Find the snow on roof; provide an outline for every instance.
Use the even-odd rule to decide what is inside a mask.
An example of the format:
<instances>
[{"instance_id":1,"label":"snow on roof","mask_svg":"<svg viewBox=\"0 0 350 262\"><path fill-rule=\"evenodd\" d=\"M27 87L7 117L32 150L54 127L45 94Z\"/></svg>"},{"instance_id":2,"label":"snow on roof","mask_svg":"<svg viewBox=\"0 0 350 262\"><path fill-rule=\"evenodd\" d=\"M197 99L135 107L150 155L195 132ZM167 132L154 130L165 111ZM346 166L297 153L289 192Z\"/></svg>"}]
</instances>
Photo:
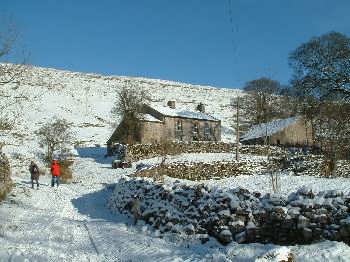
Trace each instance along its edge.
<instances>
[{"instance_id":1,"label":"snow on roof","mask_svg":"<svg viewBox=\"0 0 350 262\"><path fill-rule=\"evenodd\" d=\"M189 110L176 108L174 109L167 106L155 105L151 105L151 107L160 113L166 116L187 118L203 120L214 121L218 121L220 120L206 113L204 113L197 111L191 111Z\"/></svg>"},{"instance_id":2,"label":"snow on roof","mask_svg":"<svg viewBox=\"0 0 350 262\"><path fill-rule=\"evenodd\" d=\"M141 114L139 118L144 121L153 122L162 122L162 121L153 116L149 114Z\"/></svg>"},{"instance_id":3,"label":"snow on roof","mask_svg":"<svg viewBox=\"0 0 350 262\"><path fill-rule=\"evenodd\" d=\"M253 126L243 135L242 135L240 140L243 141L259 138L266 136L271 136L271 135L281 131L290 125L295 123L299 118L299 116L294 116L296 117L290 117L290 118L274 120L270 122L257 125Z\"/></svg>"}]
</instances>

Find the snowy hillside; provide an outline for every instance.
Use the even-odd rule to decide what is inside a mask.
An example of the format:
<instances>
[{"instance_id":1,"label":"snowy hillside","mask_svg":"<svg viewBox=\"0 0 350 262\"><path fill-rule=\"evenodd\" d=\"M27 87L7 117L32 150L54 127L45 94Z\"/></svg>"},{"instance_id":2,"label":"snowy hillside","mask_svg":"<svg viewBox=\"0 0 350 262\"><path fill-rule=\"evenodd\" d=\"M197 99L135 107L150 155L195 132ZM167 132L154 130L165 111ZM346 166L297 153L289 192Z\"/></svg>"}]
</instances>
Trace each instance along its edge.
<instances>
[{"instance_id":1,"label":"snowy hillside","mask_svg":"<svg viewBox=\"0 0 350 262\"><path fill-rule=\"evenodd\" d=\"M224 247L213 239L203 245L198 240L174 236L159 238L153 230L141 222L134 226L131 218L120 214L112 215L106 205L112 194L115 185L121 177L130 176L135 170L135 165L130 169L111 169L111 158L104 158L105 150L104 144L112 132L110 111L114 103L117 90L128 81L149 91L152 96L152 103L160 106L165 105L168 100L176 100L177 106L193 110L198 103L205 103L206 111L222 121L222 137L224 141L234 141L234 135L230 125L232 114L229 106L231 98L242 94L240 90L199 86L168 81L142 78L107 76L33 67L25 75L18 84L7 85L0 88L0 117L7 117L15 124L12 129L0 132L0 142L5 144L3 150L10 159L14 187L7 200L0 203L0 261L221 261L282 261L291 252L298 261L350 261L350 248L342 242L324 241L310 245L282 247L270 244L238 244L234 242ZM30 188L28 166L31 159L38 160L39 168L45 169L43 164L39 159L43 150L39 146L37 137L34 132L54 117L66 119L71 123L76 135L76 143L85 147L72 150L76 155L73 166L73 183L50 188L50 175L40 176L40 190ZM287 175L282 177L282 193L288 193L306 184L311 186L316 191L329 189L342 190L348 193L349 183L346 179L321 179L313 177ZM202 181L213 187L224 189L242 186L265 193L269 193L270 183L269 176L254 175L228 178L220 181ZM190 160L207 162L234 159L232 154L196 154L169 157L168 162ZM150 159L142 162L152 164L160 159Z\"/></svg>"},{"instance_id":2,"label":"snowy hillside","mask_svg":"<svg viewBox=\"0 0 350 262\"><path fill-rule=\"evenodd\" d=\"M176 100L178 106L193 110L200 101L206 105L206 111L223 120L223 139L230 140L232 136L228 130L230 126L229 118L233 116L228 111L230 100L242 91L233 89L221 89L205 86L199 86L162 80L139 78L95 75L97 74L78 73L60 70L35 67L31 67L20 81L19 87L14 84L5 86L1 92L0 107L6 106L6 110L11 116L16 118L19 129L27 136L29 130L34 130L39 126L54 117L64 118L73 123L82 142L105 143L111 133L110 124L112 120L110 116L110 111L115 100L116 91L128 81L149 91L153 104L165 105L168 100Z\"/></svg>"},{"instance_id":3,"label":"snowy hillside","mask_svg":"<svg viewBox=\"0 0 350 262\"><path fill-rule=\"evenodd\" d=\"M76 135L76 143L84 146L97 144L104 145L113 131L111 123L119 120L111 119L110 112L115 102L117 90L128 81L149 91L153 104L166 105L168 100L176 100L178 107L192 110L201 102L206 105L206 111L210 113L215 117L222 120L222 140L231 141L235 139L230 123L232 114L229 109L230 99L240 94L241 90L231 89L222 89L206 86L200 86L163 80L129 77L107 76L36 67L30 67L18 84L12 84L3 86L0 91L0 108L5 108L0 116L6 115L16 123L14 129L0 134L0 141L7 143L6 152L12 155L38 158L39 147L34 132L44 124L56 117L65 119L71 122ZM19 148L15 145L26 145Z\"/></svg>"}]
</instances>

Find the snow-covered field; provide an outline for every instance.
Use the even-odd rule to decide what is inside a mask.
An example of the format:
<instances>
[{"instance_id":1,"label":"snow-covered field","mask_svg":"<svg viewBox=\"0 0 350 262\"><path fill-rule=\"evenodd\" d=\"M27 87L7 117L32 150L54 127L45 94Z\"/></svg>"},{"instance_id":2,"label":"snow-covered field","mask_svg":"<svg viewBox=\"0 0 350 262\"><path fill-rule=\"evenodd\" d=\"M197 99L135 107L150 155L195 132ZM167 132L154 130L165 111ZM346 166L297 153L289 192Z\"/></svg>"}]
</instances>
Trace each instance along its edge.
<instances>
[{"instance_id":1,"label":"snow-covered field","mask_svg":"<svg viewBox=\"0 0 350 262\"><path fill-rule=\"evenodd\" d=\"M15 186L8 199L0 204L0 261L278 261L278 257L291 251L295 256L297 261L350 261L350 248L342 243L328 241L306 246L281 247L273 245L252 244L246 245L234 243L224 247L212 239L203 245L194 240L188 240L176 237L157 238L153 231L141 224L134 226L130 218L120 215L112 215L106 207L106 203L112 193L113 185L122 176L127 175L135 169L115 170L110 168L111 159L103 158L105 151L103 145L112 132L109 124L113 121L109 113L114 101L115 91L128 80L151 91L153 103L164 104L167 100L176 99L178 105L193 109L197 103L204 102L208 111L223 121L223 137L225 141L234 141L230 124L231 113L229 109L230 98L240 94L240 90L196 86L167 81L122 77L111 77L41 68L33 68L21 82L20 86L10 85L0 89L0 106L3 114L7 115L15 121L14 129L0 133L0 141L5 143L4 151L10 158ZM43 150L39 148L37 138L34 133L41 125L55 116L66 119L71 122L76 133L76 140L88 148L77 149L73 169L74 183L61 186L53 189L49 185L50 179L48 175L40 178L40 190L30 188L27 167L31 159L36 159L42 167L39 157ZM280 179L282 192L286 194L304 185L309 185L316 191L331 189L339 189L349 192L350 184L347 179L324 179L312 177L295 177L284 174ZM268 192L270 188L268 176L233 177L219 181L207 181L211 186L226 187L242 186L254 191ZM233 159L234 155L229 154L203 155L172 156L168 161L212 161ZM100 143L103 147L93 147ZM148 162L155 163L157 158Z\"/></svg>"}]
</instances>

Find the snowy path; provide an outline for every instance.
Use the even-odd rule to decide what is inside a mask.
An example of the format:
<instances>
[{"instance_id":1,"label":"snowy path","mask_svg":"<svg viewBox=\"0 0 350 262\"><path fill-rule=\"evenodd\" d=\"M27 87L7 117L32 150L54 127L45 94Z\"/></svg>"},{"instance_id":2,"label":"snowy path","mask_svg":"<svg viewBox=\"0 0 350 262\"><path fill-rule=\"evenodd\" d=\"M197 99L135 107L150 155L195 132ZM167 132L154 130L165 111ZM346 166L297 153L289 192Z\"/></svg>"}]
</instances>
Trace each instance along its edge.
<instances>
[{"instance_id":1,"label":"snowy path","mask_svg":"<svg viewBox=\"0 0 350 262\"><path fill-rule=\"evenodd\" d=\"M177 239L162 239L155 237L141 225L133 226L130 219L121 215L112 215L105 205L112 191L113 185L120 176L131 171L110 169L110 161L93 155L76 159L73 170L76 183L62 185L58 188L51 188L49 176L41 177L39 190L31 189L25 174L14 176L16 185L8 200L0 205L0 261L167 261L256 261L256 258L263 256L279 247L272 245L253 244L247 245L240 245L233 243L227 247L223 247L213 240L203 245L193 241L188 242ZM292 252L296 255L299 261L350 261L350 248L342 243L330 242L323 242L319 244L302 247L291 247ZM309 254L319 254L313 257Z\"/></svg>"},{"instance_id":2,"label":"snowy path","mask_svg":"<svg viewBox=\"0 0 350 262\"><path fill-rule=\"evenodd\" d=\"M61 187L52 189L49 185L50 181L48 177L41 178L41 182L40 190L33 190L29 189L29 185L17 178L17 184L14 191L16 204L14 208L10 209L13 204L8 205L8 209L12 211L7 213L5 204L0 210L1 217L7 217L7 225L5 222L5 242L3 246L7 247L0 256L2 258L6 255L13 260L18 261L22 257L34 260L41 260L45 261L49 258L53 260L73 260L75 259L83 261L97 255L90 240L89 235L84 225L84 221L88 221L89 217L80 215L78 210L74 206L72 200L79 195L79 189L83 185L62 185ZM12 226L16 230L7 229Z\"/></svg>"},{"instance_id":3,"label":"snowy path","mask_svg":"<svg viewBox=\"0 0 350 262\"><path fill-rule=\"evenodd\" d=\"M50 188L50 177L41 177L39 190L31 189L27 180L21 176L14 177L16 185L8 200L0 205L0 216L1 220L0 233L0 261L198 261L209 252L203 248L190 249L185 245L180 243L176 244L162 239L156 238L141 232L142 227L135 227L131 225L132 221L124 216L116 216L111 214L105 205L112 188L110 184L115 182L127 170L113 170L109 168L110 164L104 164L102 159L77 158L74 168L74 178L80 182L67 185L62 185L58 188Z\"/></svg>"}]
</instances>

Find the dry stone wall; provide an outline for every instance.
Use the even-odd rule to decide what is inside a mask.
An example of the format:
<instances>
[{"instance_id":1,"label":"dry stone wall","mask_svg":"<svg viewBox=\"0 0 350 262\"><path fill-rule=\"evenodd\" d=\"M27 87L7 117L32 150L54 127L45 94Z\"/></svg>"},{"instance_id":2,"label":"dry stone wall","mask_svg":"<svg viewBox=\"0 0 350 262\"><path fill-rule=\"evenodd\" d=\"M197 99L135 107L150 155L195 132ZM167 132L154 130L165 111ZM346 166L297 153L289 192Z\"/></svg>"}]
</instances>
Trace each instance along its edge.
<instances>
[{"instance_id":1,"label":"dry stone wall","mask_svg":"<svg viewBox=\"0 0 350 262\"><path fill-rule=\"evenodd\" d=\"M296 175L324 176L324 157L320 155L293 153L288 152L284 149L279 147L270 147L270 160L268 161L253 159L227 162L223 162L201 163L203 162L192 163L188 162L167 164L155 166L135 172L135 176L162 178L158 176L166 175L177 178L195 180L199 180L221 178L240 175L249 175L262 173L265 171L283 171L292 172ZM235 150L233 144L217 143L173 143L170 147L169 154L190 153L199 152L197 153L214 152L231 152ZM136 160L151 157L159 156L162 148L161 145L135 145L130 148L130 157ZM338 160L334 176L341 177L350 177L350 160ZM261 155L265 155L267 150L266 146L242 146L240 149L241 154Z\"/></svg>"},{"instance_id":2,"label":"dry stone wall","mask_svg":"<svg viewBox=\"0 0 350 262\"><path fill-rule=\"evenodd\" d=\"M234 241L241 243L250 243L254 242L284 244L282 245L304 244L326 239L334 241L342 241L350 245L350 195L345 195L339 191L326 191L316 194L307 188L302 188L288 196L267 194L263 196L258 192L251 192L242 188L238 188L226 190L212 189L202 184L190 185L183 184L179 181L171 184L156 184L152 179L130 178L120 179L117 185L108 205L114 211L118 210L124 213L132 215L145 221L161 234L169 233L185 233L207 241L209 236L214 237L224 244Z\"/></svg>"},{"instance_id":3,"label":"dry stone wall","mask_svg":"<svg viewBox=\"0 0 350 262\"><path fill-rule=\"evenodd\" d=\"M296 175L301 175L320 176L324 176L325 174L324 170L326 169L325 165L326 163L324 157L321 155L300 155L289 158L286 162L284 169L288 171L292 171ZM350 160L338 160L335 168L334 177L350 177Z\"/></svg>"},{"instance_id":4,"label":"dry stone wall","mask_svg":"<svg viewBox=\"0 0 350 262\"><path fill-rule=\"evenodd\" d=\"M11 190L12 185L12 181L10 175L11 171L10 170L10 165L8 160L4 153L0 153L0 201L4 199L5 198L7 193Z\"/></svg>"},{"instance_id":5,"label":"dry stone wall","mask_svg":"<svg viewBox=\"0 0 350 262\"><path fill-rule=\"evenodd\" d=\"M195 181L213 179L220 179L228 177L243 175L250 175L262 173L271 167L272 162L268 163L267 161L262 160L258 161L240 160L241 161L229 162L213 162L209 163L197 162L191 162L175 163L164 165L159 165L137 171L133 174L134 176L145 177L150 177L157 178L161 179L163 175L175 178L184 179Z\"/></svg>"},{"instance_id":6,"label":"dry stone wall","mask_svg":"<svg viewBox=\"0 0 350 262\"><path fill-rule=\"evenodd\" d=\"M165 154L170 155L175 155L183 153L222 153L235 152L235 145L230 143L218 142L206 142L178 143L172 142L174 143L160 144L143 144L127 145L127 156L128 160L133 162L145 159L161 156ZM255 145L249 146L245 145L240 147L240 154L266 155L267 149L265 146ZM285 149L278 147L269 147L269 153L271 157L278 156L285 154Z\"/></svg>"},{"instance_id":7,"label":"dry stone wall","mask_svg":"<svg viewBox=\"0 0 350 262\"><path fill-rule=\"evenodd\" d=\"M350 161L348 160L340 160L337 162L336 169L336 176L349 177L350 177Z\"/></svg>"}]
</instances>

